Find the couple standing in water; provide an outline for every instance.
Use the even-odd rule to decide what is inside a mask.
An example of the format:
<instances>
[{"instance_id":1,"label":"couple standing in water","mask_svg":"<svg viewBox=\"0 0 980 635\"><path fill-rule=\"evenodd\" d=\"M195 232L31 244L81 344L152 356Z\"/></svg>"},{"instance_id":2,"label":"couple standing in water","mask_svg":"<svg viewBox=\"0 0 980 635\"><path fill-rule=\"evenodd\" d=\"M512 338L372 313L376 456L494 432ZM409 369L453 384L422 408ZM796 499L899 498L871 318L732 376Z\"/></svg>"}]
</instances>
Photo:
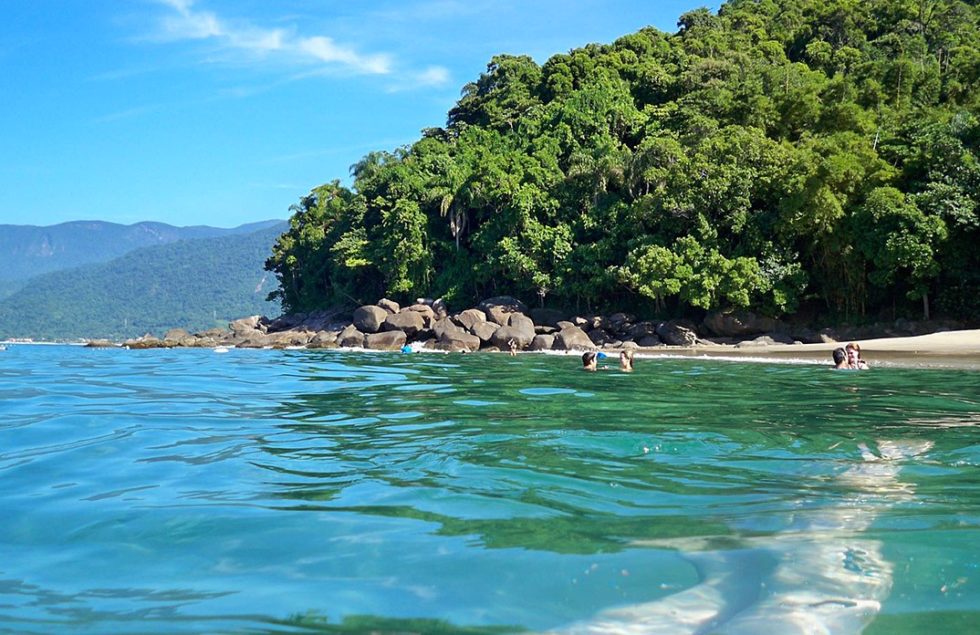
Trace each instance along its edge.
<instances>
[{"instance_id":1,"label":"couple standing in water","mask_svg":"<svg viewBox=\"0 0 980 635\"><path fill-rule=\"evenodd\" d=\"M833 352L834 370L846 369L857 370L865 370L869 369L868 364L861 357L861 352L859 344L852 342L845 347L835 349Z\"/></svg>"},{"instance_id":2,"label":"couple standing in water","mask_svg":"<svg viewBox=\"0 0 980 635\"><path fill-rule=\"evenodd\" d=\"M606 354L589 351L582 355L583 370L593 372L599 370L598 363L598 359ZM633 372L633 359L634 355L632 350L624 350L619 353L620 370L623 372ZM606 370L606 367L601 368Z\"/></svg>"}]
</instances>

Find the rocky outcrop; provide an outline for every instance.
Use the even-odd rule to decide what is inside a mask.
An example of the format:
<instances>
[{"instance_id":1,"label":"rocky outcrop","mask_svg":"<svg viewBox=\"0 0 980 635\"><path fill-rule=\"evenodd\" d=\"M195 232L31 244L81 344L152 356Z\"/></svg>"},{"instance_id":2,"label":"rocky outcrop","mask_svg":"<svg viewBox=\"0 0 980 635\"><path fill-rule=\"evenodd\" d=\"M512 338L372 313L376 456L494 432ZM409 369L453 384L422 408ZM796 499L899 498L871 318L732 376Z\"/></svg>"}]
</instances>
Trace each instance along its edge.
<instances>
[{"instance_id":1,"label":"rocky outcrop","mask_svg":"<svg viewBox=\"0 0 980 635\"><path fill-rule=\"evenodd\" d=\"M351 324L340 332L337 337L336 342L338 346L347 348L354 347L364 347L364 334L352 324Z\"/></svg>"},{"instance_id":2,"label":"rocky outcrop","mask_svg":"<svg viewBox=\"0 0 980 635\"><path fill-rule=\"evenodd\" d=\"M840 326L819 331L798 326L791 328L775 320L744 312L710 313L699 325L686 320L644 321L626 313L571 315L552 309L528 309L519 299L501 295L449 316L443 301L424 299L403 308L390 299L378 300L378 304L361 306L351 314L339 309L284 315L272 320L255 315L230 322L227 329L210 329L192 335L183 329L170 329L162 339L150 334L124 342L130 349L232 346L244 348L298 348L366 347L378 350L395 350L411 342L412 346L454 351L508 351L512 341L518 349L573 351L671 346L777 346L805 342L833 342L932 332L939 328L936 323L926 324L904 320L867 326ZM963 328L955 323L941 323L944 328ZM112 343L93 341L89 346L106 346Z\"/></svg>"},{"instance_id":3,"label":"rocky outcrop","mask_svg":"<svg viewBox=\"0 0 980 635\"><path fill-rule=\"evenodd\" d=\"M779 330L779 323L774 319L757 315L751 312L714 312L707 315L703 321L704 328L711 334L722 337L743 337L749 335L754 335Z\"/></svg>"},{"instance_id":4,"label":"rocky outcrop","mask_svg":"<svg viewBox=\"0 0 980 635\"><path fill-rule=\"evenodd\" d=\"M352 323L357 329L363 333L377 333L390 313L383 308L376 305L366 305L360 307L353 312Z\"/></svg>"},{"instance_id":5,"label":"rocky outcrop","mask_svg":"<svg viewBox=\"0 0 980 635\"><path fill-rule=\"evenodd\" d=\"M698 340L693 324L672 320L658 325L656 329L656 334L663 343L674 346L683 346L687 347L696 345Z\"/></svg>"},{"instance_id":6,"label":"rocky outcrop","mask_svg":"<svg viewBox=\"0 0 980 635\"><path fill-rule=\"evenodd\" d=\"M555 337L554 347L556 350L575 351L582 351L593 350L595 347L593 343L582 329L572 324L561 330Z\"/></svg>"},{"instance_id":7,"label":"rocky outcrop","mask_svg":"<svg viewBox=\"0 0 980 635\"><path fill-rule=\"evenodd\" d=\"M364 339L364 345L366 348L380 350L398 350L407 343L407 336L403 331L397 330L390 330L366 335Z\"/></svg>"},{"instance_id":8,"label":"rocky outcrop","mask_svg":"<svg viewBox=\"0 0 980 635\"><path fill-rule=\"evenodd\" d=\"M388 315L381 327L383 331L401 331L409 338L413 337L425 328L425 323L421 313L414 311L404 311L402 312Z\"/></svg>"}]
</instances>

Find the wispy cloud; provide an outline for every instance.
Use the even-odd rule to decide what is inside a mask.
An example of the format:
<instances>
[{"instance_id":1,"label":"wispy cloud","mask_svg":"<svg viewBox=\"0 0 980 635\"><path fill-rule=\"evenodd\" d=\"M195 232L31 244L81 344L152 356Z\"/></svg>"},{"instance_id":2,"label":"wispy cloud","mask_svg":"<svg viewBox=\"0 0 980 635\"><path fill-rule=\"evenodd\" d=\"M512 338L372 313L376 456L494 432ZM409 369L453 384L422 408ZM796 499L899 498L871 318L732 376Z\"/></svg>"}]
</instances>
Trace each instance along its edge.
<instances>
[{"instance_id":1,"label":"wispy cloud","mask_svg":"<svg viewBox=\"0 0 980 635\"><path fill-rule=\"evenodd\" d=\"M449 70L441 66L431 66L420 72L406 73L399 79L391 83L388 87L388 92L399 92L423 88L436 88L444 86L449 83L451 79Z\"/></svg>"},{"instance_id":2,"label":"wispy cloud","mask_svg":"<svg viewBox=\"0 0 980 635\"><path fill-rule=\"evenodd\" d=\"M170 10L160 21L154 38L163 41L205 41L213 43L227 51L255 58L279 58L285 61L327 65L331 68L361 74L386 75L392 72L393 61L389 55L381 53L362 53L349 46L339 44L326 35L305 36L298 33L295 28L271 28L259 26L245 21L225 19L214 12L197 8L194 0L158 0Z\"/></svg>"}]
</instances>

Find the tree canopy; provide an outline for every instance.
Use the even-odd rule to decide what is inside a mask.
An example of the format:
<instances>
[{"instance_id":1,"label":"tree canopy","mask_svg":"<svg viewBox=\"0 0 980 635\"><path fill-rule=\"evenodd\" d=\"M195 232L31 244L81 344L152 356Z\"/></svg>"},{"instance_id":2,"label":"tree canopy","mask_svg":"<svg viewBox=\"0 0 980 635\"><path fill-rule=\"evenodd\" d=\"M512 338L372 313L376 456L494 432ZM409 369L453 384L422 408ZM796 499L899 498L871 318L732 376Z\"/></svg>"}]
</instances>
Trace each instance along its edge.
<instances>
[{"instance_id":1,"label":"tree canopy","mask_svg":"<svg viewBox=\"0 0 980 635\"><path fill-rule=\"evenodd\" d=\"M975 315L980 306L980 239L978 142L980 138L980 13L974 3L951 0L729 0L714 14L704 8L681 15L674 35L647 28L607 44L595 44L550 58L541 66L528 56L496 55L478 79L465 86L444 127L425 130L417 142L390 152L371 152L352 168L352 187L333 181L302 197L266 265L281 282L274 295L291 311L372 301L384 295L400 300L439 295L459 304L506 292L564 307L635 308L671 315L750 306L776 316L805 308L851 318L885 311L909 313L934 305L947 316Z\"/></svg>"}]
</instances>

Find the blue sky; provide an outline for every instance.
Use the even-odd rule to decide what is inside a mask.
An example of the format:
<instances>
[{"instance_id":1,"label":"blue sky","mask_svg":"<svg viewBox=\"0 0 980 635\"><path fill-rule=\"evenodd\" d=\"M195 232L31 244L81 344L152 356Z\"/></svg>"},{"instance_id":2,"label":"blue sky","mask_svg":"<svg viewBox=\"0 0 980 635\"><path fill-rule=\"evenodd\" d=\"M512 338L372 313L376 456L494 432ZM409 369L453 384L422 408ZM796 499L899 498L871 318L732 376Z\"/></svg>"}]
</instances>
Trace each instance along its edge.
<instances>
[{"instance_id":1,"label":"blue sky","mask_svg":"<svg viewBox=\"0 0 980 635\"><path fill-rule=\"evenodd\" d=\"M552 55L595 42L606 43L648 25L673 33L680 14L703 5L717 10L718 2L626 0L378 0L3 0L0 40L0 223L47 225L72 220L104 220L126 224L149 219L179 225L205 224L226 227L269 218L287 218L289 207L314 186L335 179L349 182L348 168L370 150L389 150L416 140L422 128L443 125L464 84L477 78L493 54L528 54L541 63Z\"/></svg>"}]
</instances>

